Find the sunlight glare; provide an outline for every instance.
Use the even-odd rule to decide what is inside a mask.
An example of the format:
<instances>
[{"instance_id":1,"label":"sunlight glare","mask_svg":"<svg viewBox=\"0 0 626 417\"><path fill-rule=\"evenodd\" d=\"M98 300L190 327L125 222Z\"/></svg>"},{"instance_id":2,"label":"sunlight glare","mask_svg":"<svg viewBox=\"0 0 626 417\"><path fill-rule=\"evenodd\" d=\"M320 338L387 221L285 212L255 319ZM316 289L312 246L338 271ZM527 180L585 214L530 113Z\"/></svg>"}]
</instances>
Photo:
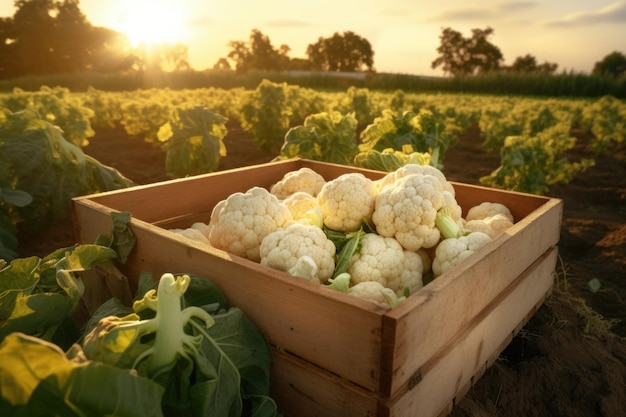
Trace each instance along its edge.
<instances>
[{"instance_id":1,"label":"sunlight glare","mask_svg":"<svg viewBox=\"0 0 626 417\"><path fill-rule=\"evenodd\" d=\"M150 44L167 43L173 44L175 43L185 42L184 23L185 16L181 8L181 4L165 0L160 1L154 0L132 0L125 3L125 7L118 16L116 24L114 29L127 35L132 45L137 46L141 44L152 45Z\"/></svg>"}]
</instances>

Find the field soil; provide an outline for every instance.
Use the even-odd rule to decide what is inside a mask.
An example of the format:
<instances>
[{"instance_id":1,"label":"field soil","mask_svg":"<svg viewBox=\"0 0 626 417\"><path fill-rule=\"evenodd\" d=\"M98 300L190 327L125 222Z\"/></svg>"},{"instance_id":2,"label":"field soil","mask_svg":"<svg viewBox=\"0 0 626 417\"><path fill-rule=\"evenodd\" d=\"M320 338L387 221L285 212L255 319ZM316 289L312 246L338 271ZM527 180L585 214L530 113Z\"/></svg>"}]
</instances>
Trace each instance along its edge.
<instances>
[{"instance_id":1,"label":"field soil","mask_svg":"<svg viewBox=\"0 0 626 417\"><path fill-rule=\"evenodd\" d=\"M624 146L600 156L594 156L586 149L590 138L579 132L572 132L579 138L577 147L567 155L573 161L586 157L595 157L596 165L567 185L554 187L548 194L564 200L564 212L559 250L560 258L555 275L554 291L495 362L454 407L451 414L455 417L518 416L616 417L626 415L626 154ZM127 136L121 128L98 133L84 151L103 163L113 167L140 185L168 179L165 169L165 155L161 149L138 138ZM470 128L449 151L444 162L444 172L449 180L479 185L479 178L492 172L499 164L499 154L482 151L480 131ZM48 230L37 233L21 230L18 236L20 256L43 256L54 250L74 243L71 217L67 216ZM221 160L219 170L272 161L273 155L260 152L249 135L236 124L228 124L229 133L225 139L228 155ZM602 286L594 293L588 289L588 282L595 278Z\"/></svg>"}]
</instances>

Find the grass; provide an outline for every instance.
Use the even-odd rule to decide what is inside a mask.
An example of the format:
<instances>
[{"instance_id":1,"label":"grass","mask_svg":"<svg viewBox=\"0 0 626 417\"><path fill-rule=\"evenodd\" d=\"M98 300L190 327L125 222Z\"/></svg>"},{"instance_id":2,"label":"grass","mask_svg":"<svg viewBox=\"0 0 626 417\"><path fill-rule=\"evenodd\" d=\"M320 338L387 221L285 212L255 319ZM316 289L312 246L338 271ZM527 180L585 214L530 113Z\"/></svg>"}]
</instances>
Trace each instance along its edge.
<instances>
[{"instance_id":1,"label":"grass","mask_svg":"<svg viewBox=\"0 0 626 417\"><path fill-rule=\"evenodd\" d=\"M568 278L567 268L560 255L559 260L555 274L555 281L553 295L545 302L548 304L561 303L576 313L583 321L583 331L586 335L598 337L615 336L611 329L621 321L618 319L607 319L588 305L584 299L571 293L571 285Z\"/></svg>"}]
</instances>

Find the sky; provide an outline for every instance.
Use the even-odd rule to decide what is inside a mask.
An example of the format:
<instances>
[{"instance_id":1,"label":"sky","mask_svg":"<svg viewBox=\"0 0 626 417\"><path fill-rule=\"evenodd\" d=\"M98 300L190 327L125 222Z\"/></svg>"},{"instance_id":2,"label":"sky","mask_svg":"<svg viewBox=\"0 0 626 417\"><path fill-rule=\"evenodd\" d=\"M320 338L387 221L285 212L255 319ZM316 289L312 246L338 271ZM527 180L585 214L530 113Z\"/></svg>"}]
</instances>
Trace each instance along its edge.
<instances>
[{"instance_id":1,"label":"sky","mask_svg":"<svg viewBox=\"0 0 626 417\"><path fill-rule=\"evenodd\" d=\"M540 62L558 63L558 71L591 72L595 63L616 50L626 54L626 0L487 0L471 3L464 0L373 0L318 0L314 1L278 0L80 0L80 8L93 25L107 27L126 33L133 42L150 41L182 42L187 45L189 62L196 71L211 68L219 58L228 56L230 41L248 41L252 30L257 29L267 36L275 49L284 44L290 47L290 58L306 58L306 48L321 37L326 38L337 32L351 31L369 41L374 52L374 68L379 72L437 76L443 74L440 67L432 69L431 64L436 58L442 30L448 27L470 38L473 30L491 27L495 32L487 39L502 51L505 65L511 65L517 57L531 54ZM12 0L0 0L0 16L12 16L15 11Z\"/></svg>"}]
</instances>

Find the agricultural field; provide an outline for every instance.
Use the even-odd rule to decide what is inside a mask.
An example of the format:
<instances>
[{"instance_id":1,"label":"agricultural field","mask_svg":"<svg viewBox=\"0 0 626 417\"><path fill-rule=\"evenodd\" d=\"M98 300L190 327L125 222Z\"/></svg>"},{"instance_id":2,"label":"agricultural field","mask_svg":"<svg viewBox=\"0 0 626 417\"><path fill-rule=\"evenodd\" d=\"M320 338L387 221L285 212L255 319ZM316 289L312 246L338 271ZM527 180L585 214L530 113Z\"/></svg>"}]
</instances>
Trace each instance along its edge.
<instances>
[{"instance_id":1,"label":"agricultural field","mask_svg":"<svg viewBox=\"0 0 626 417\"><path fill-rule=\"evenodd\" d=\"M90 184L96 188L154 183L176 177L246 166L294 156L379 168L405 162L412 156L439 154L436 162L449 180L563 198L565 204L554 292L494 364L453 410L454 417L520 415L614 416L626 413L626 124L626 103L609 97L598 99L548 99L452 94L406 94L400 91L384 93L352 88L344 92L321 92L283 84L263 83L255 90L202 89L181 91L151 90L115 93L92 90L76 94L63 89L43 89L37 93L15 92L0 96L0 106L15 112L32 105L44 119L62 128L65 139L101 165L99 173L110 167L122 177L90 174ZM28 211L16 216L16 257L42 256L75 243L71 215L61 209L36 228L28 227ZM324 128L339 150L311 134Z\"/></svg>"}]
</instances>

